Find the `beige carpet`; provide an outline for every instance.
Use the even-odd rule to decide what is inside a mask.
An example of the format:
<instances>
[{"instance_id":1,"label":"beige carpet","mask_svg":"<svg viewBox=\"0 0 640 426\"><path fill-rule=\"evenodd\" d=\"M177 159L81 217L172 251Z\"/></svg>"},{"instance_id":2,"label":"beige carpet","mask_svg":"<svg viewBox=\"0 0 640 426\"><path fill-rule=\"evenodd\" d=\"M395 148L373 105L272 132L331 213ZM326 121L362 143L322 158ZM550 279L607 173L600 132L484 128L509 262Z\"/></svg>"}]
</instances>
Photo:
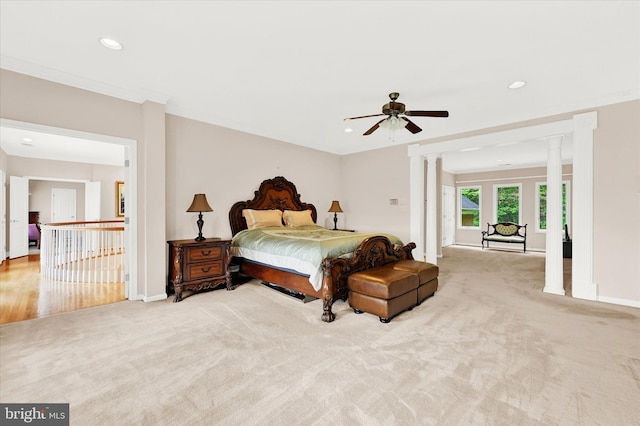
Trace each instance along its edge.
<instances>
[{"instance_id":1,"label":"beige carpet","mask_svg":"<svg viewBox=\"0 0 640 426\"><path fill-rule=\"evenodd\" d=\"M220 290L189 296L182 302L127 302L0 326L0 402L70 402L71 425L249 425L256 424L317 425L324 424L357 425L640 425L640 310L542 293L545 258L539 254L450 247L441 261L441 285L437 294L417 308L383 324L370 314L355 315L346 302L335 303L336 322L321 323L321 301L302 304L252 281L231 292Z\"/></svg>"}]
</instances>

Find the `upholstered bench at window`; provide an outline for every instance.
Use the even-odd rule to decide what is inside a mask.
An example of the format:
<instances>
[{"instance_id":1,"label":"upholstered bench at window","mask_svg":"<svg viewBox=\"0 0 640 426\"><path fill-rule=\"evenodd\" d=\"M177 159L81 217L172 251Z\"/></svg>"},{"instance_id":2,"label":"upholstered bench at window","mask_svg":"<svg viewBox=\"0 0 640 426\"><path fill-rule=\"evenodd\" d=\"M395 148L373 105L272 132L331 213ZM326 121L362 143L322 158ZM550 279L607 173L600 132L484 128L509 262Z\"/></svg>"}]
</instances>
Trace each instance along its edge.
<instances>
[{"instance_id":1,"label":"upholstered bench at window","mask_svg":"<svg viewBox=\"0 0 640 426\"><path fill-rule=\"evenodd\" d=\"M386 323L400 313L411 309L435 293L438 283L437 278L439 269L436 265L412 260L403 260L355 273L349 276L348 281L349 293L348 300L355 313L367 312L378 316L381 322Z\"/></svg>"},{"instance_id":2,"label":"upholstered bench at window","mask_svg":"<svg viewBox=\"0 0 640 426\"><path fill-rule=\"evenodd\" d=\"M501 223L491 224L487 223L487 231L482 231L482 249L486 241L487 245L488 249L490 241L503 243L516 243L523 244L523 252L526 252L526 229L527 225L520 225L509 222L503 222Z\"/></svg>"}]
</instances>

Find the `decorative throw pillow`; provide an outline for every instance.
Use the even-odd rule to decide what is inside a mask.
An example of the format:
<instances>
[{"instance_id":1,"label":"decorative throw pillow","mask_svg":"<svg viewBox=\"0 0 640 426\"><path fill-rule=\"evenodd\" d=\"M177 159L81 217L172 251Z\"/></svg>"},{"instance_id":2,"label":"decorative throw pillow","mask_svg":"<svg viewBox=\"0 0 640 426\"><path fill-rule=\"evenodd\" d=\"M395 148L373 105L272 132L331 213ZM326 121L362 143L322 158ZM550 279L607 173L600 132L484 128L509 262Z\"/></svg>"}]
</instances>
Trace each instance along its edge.
<instances>
[{"instance_id":1,"label":"decorative throw pillow","mask_svg":"<svg viewBox=\"0 0 640 426\"><path fill-rule=\"evenodd\" d=\"M287 227L297 227L301 226L316 225L312 217L311 210L297 211L285 210L283 214L284 222Z\"/></svg>"},{"instance_id":2,"label":"decorative throw pillow","mask_svg":"<svg viewBox=\"0 0 640 426\"><path fill-rule=\"evenodd\" d=\"M282 227L282 211L277 209L273 210L260 210L244 209L242 214L246 221L249 230L270 227Z\"/></svg>"}]
</instances>

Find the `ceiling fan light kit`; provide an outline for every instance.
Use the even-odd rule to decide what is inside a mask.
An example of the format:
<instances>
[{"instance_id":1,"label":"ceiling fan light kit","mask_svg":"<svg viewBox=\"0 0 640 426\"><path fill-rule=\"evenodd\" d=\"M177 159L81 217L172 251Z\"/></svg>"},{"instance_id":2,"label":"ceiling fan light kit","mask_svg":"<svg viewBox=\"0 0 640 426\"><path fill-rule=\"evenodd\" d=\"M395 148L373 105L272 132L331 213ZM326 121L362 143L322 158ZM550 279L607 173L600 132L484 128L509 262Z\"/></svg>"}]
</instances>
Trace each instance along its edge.
<instances>
[{"instance_id":1,"label":"ceiling fan light kit","mask_svg":"<svg viewBox=\"0 0 640 426\"><path fill-rule=\"evenodd\" d=\"M379 123L379 127L388 129L394 131L406 127L408 123L404 118L395 116L391 116L381 121L380 125Z\"/></svg>"},{"instance_id":2,"label":"ceiling fan light kit","mask_svg":"<svg viewBox=\"0 0 640 426\"><path fill-rule=\"evenodd\" d=\"M415 134L423 130L406 117L408 116L417 117L438 117L445 118L449 116L448 111L420 111L422 110L407 111L404 104L396 101L399 96L399 92L393 92L389 94L390 102L382 106L382 114L376 114L346 118L345 121L349 120L373 117L386 115L388 117L382 119L375 124L362 135L366 136L371 134L380 127L387 128L393 131L404 128ZM400 116L402 114L405 116Z\"/></svg>"}]
</instances>

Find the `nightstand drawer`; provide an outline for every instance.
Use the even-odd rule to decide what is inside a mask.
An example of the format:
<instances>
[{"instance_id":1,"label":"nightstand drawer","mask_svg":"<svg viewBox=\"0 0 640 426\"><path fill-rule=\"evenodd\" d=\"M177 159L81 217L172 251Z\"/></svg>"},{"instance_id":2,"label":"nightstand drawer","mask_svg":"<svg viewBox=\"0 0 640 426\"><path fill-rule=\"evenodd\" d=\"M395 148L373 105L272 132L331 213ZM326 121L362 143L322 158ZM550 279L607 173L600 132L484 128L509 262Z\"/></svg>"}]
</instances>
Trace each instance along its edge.
<instances>
[{"instance_id":1,"label":"nightstand drawer","mask_svg":"<svg viewBox=\"0 0 640 426\"><path fill-rule=\"evenodd\" d=\"M202 263L192 264L187 265L187 274L186 279L197 279L215 276L225 275L222 259L215 261Z\"/></svg>"},{"instance_id":2,"label":"nightstand drawer","mask_svg":"<svg viewBox=\"0 0 640 426\"><path fill-rule=\"evenodd\" d=\"M220 244L216 246L200 247L186 248L186 262L194 262L204 260L210 260L221 259L223 256L223 248Z\"/></svg>"}]
</instances>

